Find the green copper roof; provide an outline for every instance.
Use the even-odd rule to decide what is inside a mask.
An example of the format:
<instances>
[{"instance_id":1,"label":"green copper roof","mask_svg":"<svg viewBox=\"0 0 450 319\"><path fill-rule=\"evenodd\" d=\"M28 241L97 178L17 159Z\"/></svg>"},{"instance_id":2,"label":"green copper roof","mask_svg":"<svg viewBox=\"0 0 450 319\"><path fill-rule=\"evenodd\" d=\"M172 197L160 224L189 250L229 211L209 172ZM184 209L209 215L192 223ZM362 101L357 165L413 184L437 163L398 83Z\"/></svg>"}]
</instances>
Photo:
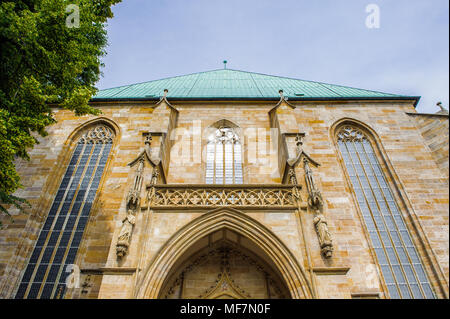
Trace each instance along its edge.
<instances>
[{"instance_id":1,"label":"green copper roof","mask_svg":"<svg viewBox=\"0 0 450 319\"><path fill-rule=\"evenodd\" d=\"M278 99L280 88L284 91L285 96L295 99L336 99L357 98L366 99L407 98L404 96L323 83L255 73L228 69L215 70L191 74L108 89L100 90L93 100L139 99L154 99L163 95L164 88L169 90L167 98L181 99Z\"/></svg>"}]
</instances>

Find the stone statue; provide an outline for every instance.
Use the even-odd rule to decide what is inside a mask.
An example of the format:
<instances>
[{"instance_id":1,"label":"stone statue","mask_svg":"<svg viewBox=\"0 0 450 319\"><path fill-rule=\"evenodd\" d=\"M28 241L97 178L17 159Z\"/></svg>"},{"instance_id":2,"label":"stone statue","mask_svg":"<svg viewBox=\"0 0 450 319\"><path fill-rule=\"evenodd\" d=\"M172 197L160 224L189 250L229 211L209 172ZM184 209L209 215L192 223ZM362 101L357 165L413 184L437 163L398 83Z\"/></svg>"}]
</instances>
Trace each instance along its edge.
<instances>
[{"instance_id":1,"label":"stone statue","mask_svg":"<svg viewBox=\"0 0 450 319\"><path fill-rule=\"evenodd\" d=\"M135 215L135 211L129 208L127 214L126 218L122 221L122 225L118 238L116 249L117 256L120 258L124 256L128 251L128 248L130 244L132 232L136 219Z\"/></svg>"},{"instance_id":2,"label":"stone statue","mask_svg":"<svg viewBox=\"0 0 450 319\"><path fill-rule=\"evenodd\" d=\"M332 242L332 238L328 228L327 222L323 214L323 200L322 195L320 191L316 186L313 174L311 169L307 158L305 158L304 161L305 179L307 187L308 193L308 204L310 208L314 211L315 215L313 220L321 249L322 255L326 258L332 257L333 246Z\"/></svg>"},{"instance_id":3,"label":"stone statue","mask_svg":"<svg viewBox=\"0 0 450 319\"><path fill-rule=\"evenodd\" d=\"M140 201L142 185L144 180L144 174L145 158L146 154L142 152L130 165L138 163L133 184L128 193L126 200L127 216L123 219L116 247L116 254L119 259L123 258L128 253L128 249L130 245L134 226L136 221L136 215L140 208ZM157 167L154 166L151 181L151 186L157 183L159 173ZM149 152L150 146L151 136L148 134L145 143ZM154 193L154 189L152 189L153 195Z\"/></svg>"},{"instance_id":4,"label":"stone statue","mask_svg":"<svg viewBox=\"0 0 450 319\"><path fill-rule=\"evenodd\" d=\"M136 170L134 182L128 194L126 199L127 215L123 220L118 239L116 246L116 254L119 259L123 257L128 253L128 249L130 245L131 241L132 234L136 219L135 215L139 209L140 203L140 198L141 190L143 182L144 160L144 156L142 153L137 160L139 164Z\"/></svg>"},{"instance_id":5,"label":"stone statue","mask_svg":"<svg viewBox=\"0 0 450 319\"><path fill-rule=\"evenodd\" d=\"M318 237L321 249L321 253L327 258L331 257L332 255L333 248L332 243L332 238L330 233L328 229L327 222L325 219L324 215L320 214L315 216L313 220Z\"/></svg>"}]
</instances>

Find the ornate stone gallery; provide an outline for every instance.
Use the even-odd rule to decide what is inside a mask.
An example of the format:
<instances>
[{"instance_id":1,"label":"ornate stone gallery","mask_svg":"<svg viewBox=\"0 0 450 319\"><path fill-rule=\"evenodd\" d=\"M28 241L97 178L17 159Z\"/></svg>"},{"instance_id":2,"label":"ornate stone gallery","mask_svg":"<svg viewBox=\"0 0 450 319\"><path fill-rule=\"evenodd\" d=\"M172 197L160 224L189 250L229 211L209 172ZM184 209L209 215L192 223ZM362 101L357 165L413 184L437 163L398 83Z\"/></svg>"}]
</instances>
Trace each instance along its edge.
<instances>
[{"instance_id":1,"label":"ornate stone gallery","mask_svg":"<svg viewBox=\"0 0 450 319\"><path fill-rule=\"evenodd\" d=\"M33 206L27 216L11 208L14 224L4 218L0 238L0 297L5 298L122 298L203 299L398 298L448 298L449 265L448 260L448 112L440 105L441 111L434 114L417 113L415 107L419 98L240 71L223 69L102 90L90 102L103 113L99 116L77 117L63 109L55 108L56 123L30 154L30 162L16 162L24 187L17 195L26 198Z\"/></svg>"}]
</instances>

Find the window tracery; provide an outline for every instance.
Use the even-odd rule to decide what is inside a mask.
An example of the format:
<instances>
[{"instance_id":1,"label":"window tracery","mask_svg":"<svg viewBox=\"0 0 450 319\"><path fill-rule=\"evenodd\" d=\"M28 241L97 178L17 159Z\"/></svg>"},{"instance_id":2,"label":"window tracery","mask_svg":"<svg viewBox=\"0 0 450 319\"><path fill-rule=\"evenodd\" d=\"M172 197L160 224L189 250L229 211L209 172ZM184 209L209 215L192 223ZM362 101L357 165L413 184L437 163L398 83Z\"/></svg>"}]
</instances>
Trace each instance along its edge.
<instances>
[{"instance_id":1,"label":"window tracery","mask_svg":"<svg viewBox=\"0 0 450 319\"><path fill-rule=\"evenodd\" d=\"M73 264L87 223L92 205L110 152L115 135L112 129L105 125L99 124L86 130L78 139L69 164L60 185L43 227L40 233L32 254L24 273L16 295L18 299L27 298L33 299L38 298L63 298L66 288L66 279L70 272L69 265Z\"/></svg>"},{"instance_id":2,"label":"window tracery","mask_svg":"<svg viewBox=\"0 0 450 319\"><path fill-rule=\"evenodd\" d=\"M347 125L340 129L337 135L338 145L361 211L386 284L391 298L435 298L434 294L423 266L396 201L368 136L361 130L353 126Z\"/></svg>"},{"instance_id":3,"label":"window tracery","mask_svg":"<svg viewBox=\"0 0 450 319\"><path fill-rule=\"evenodd\" d=\"M208 137L206 168L206 184L243 184L242 161L242 153L241 143L239 137L233 129L229 127L221 127Z\"/></svg>"}]
</instances>

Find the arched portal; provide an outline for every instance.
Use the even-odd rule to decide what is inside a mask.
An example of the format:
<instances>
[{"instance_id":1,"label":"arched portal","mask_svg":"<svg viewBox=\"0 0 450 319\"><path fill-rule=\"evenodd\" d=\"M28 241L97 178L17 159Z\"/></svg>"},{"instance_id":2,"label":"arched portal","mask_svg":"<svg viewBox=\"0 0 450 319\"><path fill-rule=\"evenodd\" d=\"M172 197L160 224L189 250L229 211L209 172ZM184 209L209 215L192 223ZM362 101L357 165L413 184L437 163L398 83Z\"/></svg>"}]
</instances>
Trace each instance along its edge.
<instances>
[{"instance_id":1,"label":"arched portal","mask_svg":"<svg viewBox=\"0 0 450 319\"><path fill-rule=\"evenodd\" d=\"M136 298L164 298L193 297L180 294L179 287L183 272L187 273L189 266L202 256L210 253L210 258L198 263L203 265L199 269L205 268L212 272L217 272L217 279L211 282L207 281L209 286L198 285L203 289L203 293L195 297L214 298L295 298L312 298L311 286L305 275L304 269L284 244L267 228L243 213L233 209L221 208L205 214L186 225L174 234L159 251L143 272L136 288ZM242 269L246 269L253 273L255 280L251 281L258 287L263 284L263 277L269 281L270 288L264 292L267 296L255 294L252 289L244 282L245 275ZM235 271L227 271L217 262L224 259L224 265L234 264ZM228 293L221 294L218 290L221 283L229 287ZM173 293L178 288L178 296ZM236 261L240 258L246 262ZM192 294L199 292L192 290Z\"/></svg>"},{"instance_id":2,"label":"arched portal","mask_svg":"<svg viewBox=\"0 0 450 319\"><path fill-rule=\"evenodd\" d=\"M168 274L160 292L158 298L163 299L245 299L249 298L256 299L283 299L290 298L290 293L280 275L275 269L270 260L265 261L263 252L248 239L233 231L223 228L200 239L181 256Z\"/></svg>"}]
</instances>

